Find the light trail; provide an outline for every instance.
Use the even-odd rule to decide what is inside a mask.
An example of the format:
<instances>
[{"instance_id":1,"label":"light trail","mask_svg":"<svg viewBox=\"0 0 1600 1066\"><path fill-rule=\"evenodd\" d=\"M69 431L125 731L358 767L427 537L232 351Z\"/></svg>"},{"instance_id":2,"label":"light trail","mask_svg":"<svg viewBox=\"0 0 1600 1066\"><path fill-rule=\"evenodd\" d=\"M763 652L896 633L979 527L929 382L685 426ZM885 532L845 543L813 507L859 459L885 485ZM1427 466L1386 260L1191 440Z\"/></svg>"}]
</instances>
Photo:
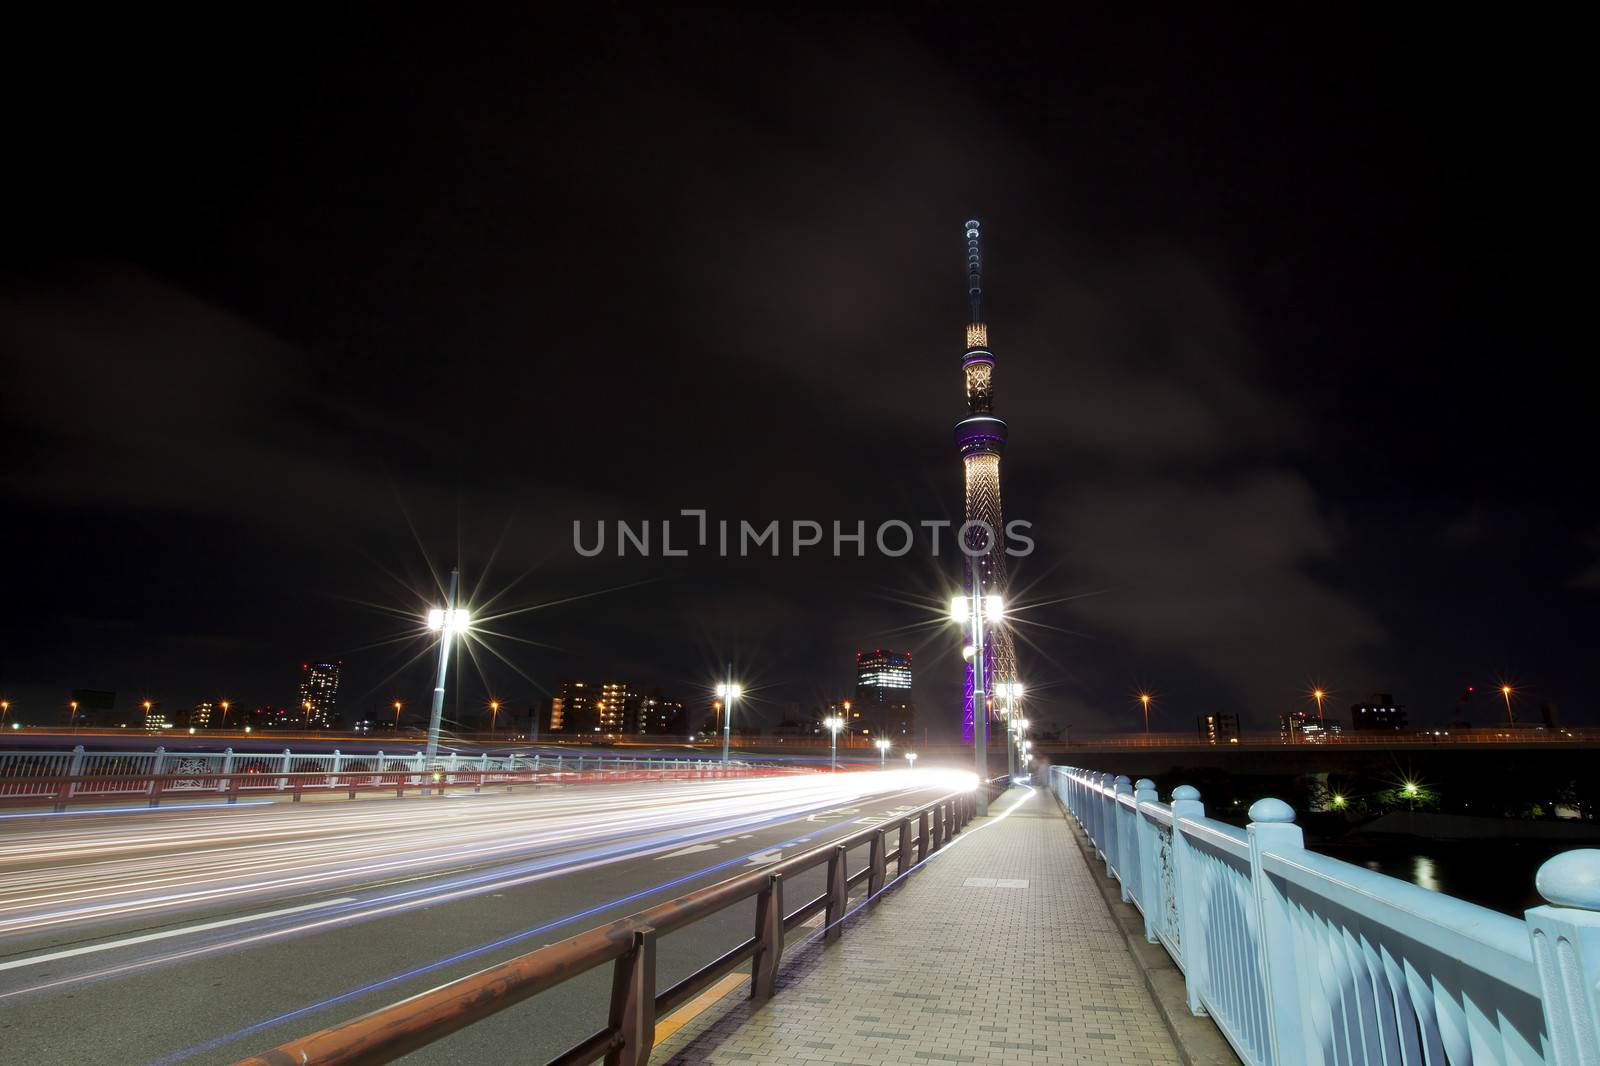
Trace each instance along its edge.
<instances>
[{"instance_id":1,"label":"light trail","mask_svg":"<svg viewBox=\"0 0 1600 1066\"><path fill-rule=\"evenodd\" d=\"M496 866L492 873L432 888L434 898L411 906L435 903L463 884L494 885L541 873L547 864L528 860L586 846L585 856L610 859L633 856L723 835L752 825L900 790L935 788L945 783L937 770L701 782L685 786L551 792L485 799L470 806L377 802L356 810L333 806L180 817L165 825L35 826L0 843L0 932L10 937L79 928L116 919L155 917L164 921L193 908L286 898L406 875L408 880L466 866ZM610 842L617 847L597 853L593 846Z\"/></svg>"}]
</instances>

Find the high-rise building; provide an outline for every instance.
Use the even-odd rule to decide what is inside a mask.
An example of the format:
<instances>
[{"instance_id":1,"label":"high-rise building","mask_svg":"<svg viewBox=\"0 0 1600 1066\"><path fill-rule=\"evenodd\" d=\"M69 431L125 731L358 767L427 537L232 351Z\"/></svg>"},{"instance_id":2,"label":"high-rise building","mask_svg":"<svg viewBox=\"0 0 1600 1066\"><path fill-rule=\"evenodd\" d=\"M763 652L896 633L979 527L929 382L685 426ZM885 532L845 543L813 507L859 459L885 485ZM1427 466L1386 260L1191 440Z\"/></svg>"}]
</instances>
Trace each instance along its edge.
<instances>
[{"instance_id":1,"label":"high-rise building","mask_svg":"<svg viewBox=\"0 0 1600 1066\"><path fill-rule=\"evenodd\" d=\"M216 701L204 700L195 705L190 711L188 723L191 728L205 729L220 721L220 712Z\"/></svg>"},{"instance_id":2,"label":"high-rise building","mask_svg":"<svg viewBox=\"0 0 1600 1066\"><path fill-rule=\"evenodd\" d=\"M299 707L302 713L304 725L308 728L330 728L336 723L335 706L342 661L319 663L303 663L299 692Z\"/></svg>"},{"instance_id":3,"label":"high-rise building","mask_svg":"<svg viewBox=\"0 0 1600 1066\"><path fill-rule=\"evenodd\" d=\"M1200 739L1212 744L1236 742L1240 735L1240 724L1239 715L1235 713L1218 713L1199 716L1197 720Z\"/></svg>"},{"instance_id":4,"label":"high-rise building","mask_svg":"<svg viewBox=\"0 0 1600 1066\"><path fill-rule=\"evenodd\" d=\"M146 698L140 701L141 723L144 729L153 733L172 728L172 724L161 707L159 701Z\"/></svg>"},{"instance_id":5,"label":"high-rise building","mask_svg":"<svg viewBox=\"0 0 1600 1066\"><path fill-rule=\"evenodd\" d=\"M631 685L625 682L605 682L599 686L600 696L595 705L599 731L608 734L634 733L638 715L638 696Z\"/></svg>"},{"instance_id":6,"label":"high-rise building","mask_svg":"<svg viewBox=\"0 0 1600 1066\"><path fill-rule=\"evenodd\" d=\"M982 306L981 261L979 221L970 219L965 226L967 287L970 315L962 364L968 415L956 424L954 436L964 467L964 593L971 597L1006 594L1006 576L1003 511L1000 482L1001 457L1007 438L1007 424L993 415L994 357L989 347ZM1016 680L1016 662L1010 633L1001 625L985 626L984 685L987 700L982 712L993 718L995 683L1008 684ZM971 743L974 736L975 663L969 658L964 665L963 741Z\"/></svg>"},{"instance_id":7,"label":"high-rise building","mask_svg":"<svg viewBox=\"0 0 1600 1066\"><path fill-rule=\"evenodd\" d=\"M1387 693L1374 693L1368 702L1351 706L1352 730L1360 732L1384 731L1397 732L1405 731L1407 727L1407 717L1404 707L1395 703L1392 695Z\"/></svg>"},{"instance_id":8,"label":"high-rise building","mask_svg":"<svg viewBox=\"0 0 1600 1066\"><path fill-rule=\"evenodd\" d=\"M590 682L569 679L559 683L555 694L551 699L546 719L543 724L545 732L569 735L593 733L599 728L599 718L596 706L600 698L600 686Z\"/></svg>"},{"instance_id":9,"label":"high-rise building","mask_svg":"<svg viewBox=\"0 0 1600 1066\"><path fill-rule=\"evenodd\" d=\"M853 710L876 735L894 738L915 734L915 713L912 698L912 651L876 650L856 652L857 683Z\"/></svg>"},{"instance_id":10,"label":"high-rise building","mask_svg":"<svg viewBox=\"0 0 1600 1066\"><path fill-rule=\"evenodd\" d=\"M637 712L630 725L630 732L649 735L662 735L683 733L687 727L687 712L684 703L667 699L660 688L656 688L637 698L636 703Z\"/></svg>"}]
</instances>

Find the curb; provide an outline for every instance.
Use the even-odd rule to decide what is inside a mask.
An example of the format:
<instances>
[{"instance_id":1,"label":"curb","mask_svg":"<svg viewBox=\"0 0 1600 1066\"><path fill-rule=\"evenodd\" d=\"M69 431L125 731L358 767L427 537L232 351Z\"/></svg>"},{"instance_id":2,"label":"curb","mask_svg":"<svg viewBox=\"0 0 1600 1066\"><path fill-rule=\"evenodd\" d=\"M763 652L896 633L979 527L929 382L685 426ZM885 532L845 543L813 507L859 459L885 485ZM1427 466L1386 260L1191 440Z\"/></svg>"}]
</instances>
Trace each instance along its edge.
<instances>
[{"instance_id":1,"label":"curb","mask_svg":"<svg viewBox=\"0 0 1600 1066\"><path fill-rule=\"evenodd\" d=\"M1086 835L1050 789L1068 829L1090 869L1094 881L1144 980L1145 986L1185 1066L1244 1066L1215 1023L1207 1017L1193 1015L1188 1009L1186 985L1182 973L1161 945L1148 943L1145 938L1143 917L1133 904L1121 902L1119 884L1106 873Z\"/></svg>"}]
</instances>

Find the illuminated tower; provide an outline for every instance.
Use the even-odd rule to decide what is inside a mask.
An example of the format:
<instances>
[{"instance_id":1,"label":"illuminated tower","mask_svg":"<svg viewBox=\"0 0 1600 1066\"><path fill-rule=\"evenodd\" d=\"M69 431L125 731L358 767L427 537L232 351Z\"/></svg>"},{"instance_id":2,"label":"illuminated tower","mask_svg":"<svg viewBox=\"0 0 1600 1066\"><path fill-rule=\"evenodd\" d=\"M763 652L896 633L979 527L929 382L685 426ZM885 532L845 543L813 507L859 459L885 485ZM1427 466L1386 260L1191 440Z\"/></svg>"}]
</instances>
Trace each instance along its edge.
<instances>
[{"instance_id":1,"label":"illuminated tower","mask_svg":"<svg viewBox=\"0 0 1600 1066\"><path fill-rule=\"evenodd\" d=\"M994 355L990 352L982 305L981 260L979 221L970 219L965 225L967 285L971 317L966 329L966 349L962 362L968 415L956 424L954 436L963 461L965 489L964 560L964 592L971 596L1004 595L1006 579L1003 517L1000 481L1001 456L1007 439L1007 425L993 414ZM1014 649L1008 630L997 627L985 633L985 693L994 693L996 684L1014 682L1016 673ZM963 741L971 744L974 734L974 663L969 659L964 666ZM992 714L992 700L984 712Z\"/></svg>"}]
</instances>

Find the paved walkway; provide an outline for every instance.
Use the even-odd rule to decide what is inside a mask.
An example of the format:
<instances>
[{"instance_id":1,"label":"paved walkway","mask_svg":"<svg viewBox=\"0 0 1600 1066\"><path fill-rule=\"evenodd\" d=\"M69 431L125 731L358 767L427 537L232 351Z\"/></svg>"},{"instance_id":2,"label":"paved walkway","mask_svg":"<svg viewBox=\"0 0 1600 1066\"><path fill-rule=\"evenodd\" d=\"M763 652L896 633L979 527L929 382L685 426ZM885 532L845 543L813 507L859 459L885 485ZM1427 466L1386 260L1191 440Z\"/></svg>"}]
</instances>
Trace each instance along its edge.
<instances>
[{"instance_id":1,"label":"paved walkway","mask_svg":"<svg viewBox=\"0 0 1600 1066\"><path fill-rule=\"evenodd\" d=\"M773 999L753 1006L744 982L659 1043L650 1062L682 1066L743 1063L844 1063L865 1066L928 1066L941 1063L1017 1064L1177 1064L1180 1060L1075 842L1048 791L1013 788L991 806L991 817L973 820L953 843L850 920L840 940L825 948L819 935L801 946L791 937Z\"/></svg>"}]
</instances>

